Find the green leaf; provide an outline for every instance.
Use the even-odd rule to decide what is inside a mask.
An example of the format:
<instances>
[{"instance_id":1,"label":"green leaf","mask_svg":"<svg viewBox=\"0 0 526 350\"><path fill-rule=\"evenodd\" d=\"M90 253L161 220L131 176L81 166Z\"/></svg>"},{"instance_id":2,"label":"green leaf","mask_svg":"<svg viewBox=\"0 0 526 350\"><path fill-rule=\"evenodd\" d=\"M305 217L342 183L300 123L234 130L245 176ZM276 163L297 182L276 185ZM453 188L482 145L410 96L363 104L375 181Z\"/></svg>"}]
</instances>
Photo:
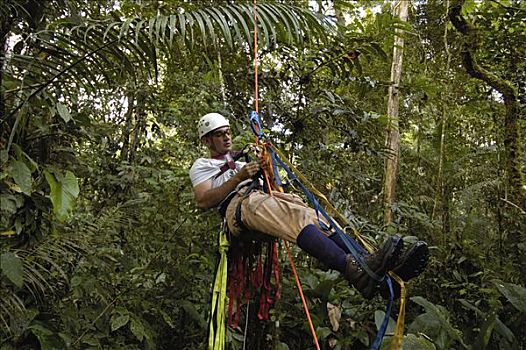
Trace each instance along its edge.
<instances>
[{"instance_id":1,"label":"green leaf","mask_svg":"<svg viewBox=\"0 0 526 350\"><path fill-rule=\"evenodd\" d=\"M509 283L505 283L499 280L495 280L493 281L503 296L505 296L516 309L523 313L526 313L526 288L515 284Z\"/></svg>"},{"instance_id":2,"label":"green leaf","mask_svg":"<svg viewBox=\"0 0 526 350\"><path fill-rule=\"evenodd\" d=\"M332 332L330 328L326 327L319 327L316 329L316 333L318 336L318 338L323 340L327 338Z\"/></svg>"},{"instance_id":3,"label":"green leaf","mask_svg":"<svg viewBox=\"0 0 526 350\"><path fill-rule=\"evenodd\" d=\"M77 179L73 173L69 171L66 172L65 176L57 175L44 170L44 174L51 189L50 194L50 198L52 202L55 214L60 221L64 221L68 216L73 207L75 199L78 197L79 189Z\"/></svg>"},{"instance_id":4,"label":"green leaf","mask_svg":"<svg viewBox=\"0 0 526 350\"><path fill-rule=\"evenodd\" d=\"M62 339L51 330L47 328L45 323L36 321L37 322L29 327L31 331L37 338L40 344L40 349L45 350L56 350L63 349L67 346Z\"/></svg>"},{"instance_id":5,"label":"green leaf","mask_svg":"<svg viewBox=\"0 0 526 350\"><path fill-rule=\"evenodd\" d=\"M71 119L71 115L67 107L63 104L59 102L58 102L56 106L58 112L60 116L66 123L70 121Z\"/></svg>"},{"instance_id":6,"label":"green leaf","mask_svg":"<svg viewBox=\"0 0 526 350\"><path fill-rule=\"evenodd\" d=\"M6 252L1 255L0 260L1 270L4 275L15 285L20 288L23 286L23 267L22 262L14 253L10 252Z\"/></svg>"},{"instance_id":7,"label":"green leaf","mask_svg":"<svg viewBox=\"0 0 526 350\"><path fill-rule=\"evenodd\" d=\"M375 323L378 331L380 328L385 317L385 312L381 310L376 310L374 315L375 319ZM388 326L386 330L386 333L394 333L396 329L396 322L390 317L389 316Z\"/></svg>"},{"instance_id":8,"label":"green leaf","mask_svg":"<svg viewBox=\"0 0 526 350\"><path fill-rule=\"evenodd\" d=\"M130 323L130 329L131 331L138 340L141 341L145 338L146 334L145 333L144 328L141 322L135 319L132 319Z\"/></svg>"},{"instance_id":9,"label":"green leaf","mask_svg":"<svg viewBox=\"0 0 526 350\"><path fill-rule=\"evenodd\" d=\"M435 350L436 348L434 344L425 338L423 337L412 334L407 334L409 335L404 336L403 343L403 349L425 350Z\"/></svg>"},{"instance_id":10,"label":"green leaf","mask_svg":"<svg viewBox=\"0 0 526 350\"><path fill-rule=\"evenodd\" d=\"M24 162L16 160L12 163L10 167L10 173L13 178L15 182L20 188L23 193L29 196L31 193L32 185L32 181L31 172Z\"/></svg>"},{"instance_id":11,"label":"green leaf","mask_svg":"<svg viewBox=\"0 0 526 350\"><path fill-rule=\"evenodd\" d=\"M114 331L126 325L130 319L129 314L122 315L116 314L114 314L111 318L111 331Z\"/></svg>"}]
</instances>

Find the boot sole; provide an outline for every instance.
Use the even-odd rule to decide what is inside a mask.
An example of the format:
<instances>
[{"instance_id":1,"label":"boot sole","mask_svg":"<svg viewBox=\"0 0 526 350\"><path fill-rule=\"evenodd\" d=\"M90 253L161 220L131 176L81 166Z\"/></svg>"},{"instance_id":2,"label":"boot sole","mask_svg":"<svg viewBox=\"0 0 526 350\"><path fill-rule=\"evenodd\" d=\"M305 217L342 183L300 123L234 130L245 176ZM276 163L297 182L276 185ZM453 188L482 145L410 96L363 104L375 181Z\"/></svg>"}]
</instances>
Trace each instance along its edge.
<instances>
[{"instance_id":1,"label":"boot sole","mask_svg":"<svg viewBox=\"0 0 526 350\"><path fill-rule=\"evenodd\" d=\"M429 258L429 250L427 244L422 241L417 241L403 254L404 256L393 270L393 272L405 282L420 275L426 269ZM380 294L385 299L389 299L390 296L388 287L386 282L383 282L380 288ZM392 283L394 295L394 299L398 299L400 296L400 286L397 282L393 280Z\"/></svg>"},{"instance_id":2,"label":"boot sole","mask_svg":"<svg viewBox=\"0 0 526 350\"><path fill-rule=\"evenodd\" d=\"M427 265L429 258L429 251L428 247L426 243L422 241L416 241L410 248L407 252L403 254L404 256L401 261L397 263L397 267L393 268L393 272L399 276L402 280L407 281L420 275L425 269Z\"/></svg>"}]
</instances>

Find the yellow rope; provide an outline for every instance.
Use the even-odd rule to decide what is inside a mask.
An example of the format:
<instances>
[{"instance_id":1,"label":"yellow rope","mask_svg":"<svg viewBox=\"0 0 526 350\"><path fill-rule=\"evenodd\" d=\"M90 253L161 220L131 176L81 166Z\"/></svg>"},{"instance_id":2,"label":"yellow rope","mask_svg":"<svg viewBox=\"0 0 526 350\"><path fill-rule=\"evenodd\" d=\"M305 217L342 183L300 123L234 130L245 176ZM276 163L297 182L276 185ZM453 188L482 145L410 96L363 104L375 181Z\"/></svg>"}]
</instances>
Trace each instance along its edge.
<instances>
[{"instance_id":1,"label":"yellow rope","mask_svg":"<svg viewBox=\"0 0 526 350\"><path fill-rule=\"evenodd\" d=\"M229 247L229 243L225 232L223 229L220 231L219 242L220 261L219 263L214 284L212 299L212 305L209 328L209 337L208 346L209 350L225 350L226 321L225 316L225 303L227 296L227 252ZM214 327L214 322L217 328Z\"/></svg>"}]
</instances>

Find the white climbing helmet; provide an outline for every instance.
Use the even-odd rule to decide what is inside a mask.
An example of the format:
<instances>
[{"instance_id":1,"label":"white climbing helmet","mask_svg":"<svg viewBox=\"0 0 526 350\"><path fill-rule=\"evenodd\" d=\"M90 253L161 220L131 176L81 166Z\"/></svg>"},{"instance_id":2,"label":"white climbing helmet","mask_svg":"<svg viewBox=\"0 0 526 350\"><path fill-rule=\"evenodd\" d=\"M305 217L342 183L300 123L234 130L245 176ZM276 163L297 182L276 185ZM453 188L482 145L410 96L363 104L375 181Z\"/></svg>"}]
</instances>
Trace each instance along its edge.
<instances>
[{"instance_id":1,"label":"white climbing helmet","mask_svg":"<svg viewBox=\"0 0 526 350\"><path fill-rule=\"evenodd\" d=\"M200 118L198 125L198 133L200 138L212 131L221 127L228 126L230 125L228 120L222 115L218 113L209 113Z\"/></svg>"}]
</instances>

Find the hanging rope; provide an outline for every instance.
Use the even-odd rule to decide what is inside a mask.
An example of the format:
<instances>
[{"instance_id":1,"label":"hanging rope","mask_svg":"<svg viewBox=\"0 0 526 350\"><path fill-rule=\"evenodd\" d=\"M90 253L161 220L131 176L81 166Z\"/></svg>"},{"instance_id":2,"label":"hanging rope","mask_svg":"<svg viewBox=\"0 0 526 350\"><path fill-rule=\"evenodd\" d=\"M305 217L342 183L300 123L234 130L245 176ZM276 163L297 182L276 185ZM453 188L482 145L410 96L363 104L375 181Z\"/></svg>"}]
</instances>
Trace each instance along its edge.
<instances>
[{"instance_id":1,"label":"hanging rope","mask_svg":"<svg viewBox=\"0 0 526 350\"><path fill-rule=\"evenodd\" d=\"M225 304L227 293L227 254L229 243L225 230L222 228L219 235L219 242L220 262L216 273L212 297L212 307L210 316L209 331L208 348L211 350L224 350L225 348L226 321L225 316Z\"/></svg>"},{"instance_id":2,"label":"hanging rope","mask_svg":"<svg viewBox=\"0 0 526 350\"><path fill-rule=\"evenodd\" d=\"M303 181L312 192L321 200L331 215L337 216L340 221L344 226L352 228L354 234L357 238L366 248L369 252L373 252L374 248L365 239L357 229L350 223L348 219L335 209L325 196L310 183L303 174L288 161L279 150L270 144L273 150L277 155L276 159L288 167L293 176L298 179L298 183L303 187ZM389 276L393 278L400 286L400 302L399 313L397 321L397 325L390 346L390 350L400 350L402 345L404 331L405 317L406 293L405 284L403 280L393 272L389 272ZM387 308L386 313L376 339L371 349L378 349L388 324L389 317L392 301L390 300ZM394 295L391 284L391 281L387 280L389 287L391 299ZM334 228L340 229L338 226ZM301 190L307 190L306 188Z\"/></svg>"},{"instance_id":3,"label":"hanging rope","mask_svg":"<svg viewBox=\"0 0 526 350\"><path fill-rule=\"evenodd\" d=\"M251 113L251 126L252 124L253 116L257 124L257 131L254 129L256 136L255 142L258 146L262 133L261 126L259 122L259 98L258 75L258 48L257 41L258 43L257 26L257 0L254 0L254 74L254 79L255 91L254 95L255 101L254 105L255 107L255 114ZM285 246L287 250L291 266L302 301L304 309L314 341L317 350L320 350L320 348L315 330L311 319L309 310L304 297L301 285L289 247L287 242L285 240ZM267 172L262 170L267 187L269 195L272 196L272 189Z\"/></svg>"},{"instance_id":4,"label":"hanging rope","mask_svg":"<svg viewBox=\"0 0 526 350\"><path fill-rule=\"evenodd\" d=\"M345 226L351 227L355 236L370 253L375 252L374 248L346 218L334 208L324 195L320 192L298 171L294 168L278 150L272 147L271 151L273 160L274 158L273 150L293 169L295 174L305 183L307 183L311 190L316 196L322 200L331 215L337 216L341 223L345 223ZM263 135L259 121L259 98L258 75L258 48L257 44L258 40L257 25L257 0L254 0L254 84L255 88L254 97L255 112L252 112L250 119L251 127L256 136L255 144L260 145L260 139ZM404 331L405 315L405 305L406 301L405 292L405 286L403 280L391 271L389 274L400 286L400 307L397 322L397 326L390 345L390 350L397 350L401 349ZM312 335L317 349L320 349L318 341L302 289L287 241L285 243L291 266L302 301ZM388 276L386 279L389 289L391 297L386 310L386 314L371 349L378 349L380 345L388 324L389 316L393 302L393 290L391 281ZM267 187L268 192L272 197L272 189L267 172L263 170L263 173ZM268 141L264 148L265 150L271 147L271 143ZM348 245L352 252L356 253L356 249ZM367 266L361 263L361 265L367 270ZM335 224L331 218L330 222ZM347 241L351 241L350 237ZM352 254L357 258L356 254ZM277 173L275 175L279 177Z\"/></svg>"}]
</instances>

